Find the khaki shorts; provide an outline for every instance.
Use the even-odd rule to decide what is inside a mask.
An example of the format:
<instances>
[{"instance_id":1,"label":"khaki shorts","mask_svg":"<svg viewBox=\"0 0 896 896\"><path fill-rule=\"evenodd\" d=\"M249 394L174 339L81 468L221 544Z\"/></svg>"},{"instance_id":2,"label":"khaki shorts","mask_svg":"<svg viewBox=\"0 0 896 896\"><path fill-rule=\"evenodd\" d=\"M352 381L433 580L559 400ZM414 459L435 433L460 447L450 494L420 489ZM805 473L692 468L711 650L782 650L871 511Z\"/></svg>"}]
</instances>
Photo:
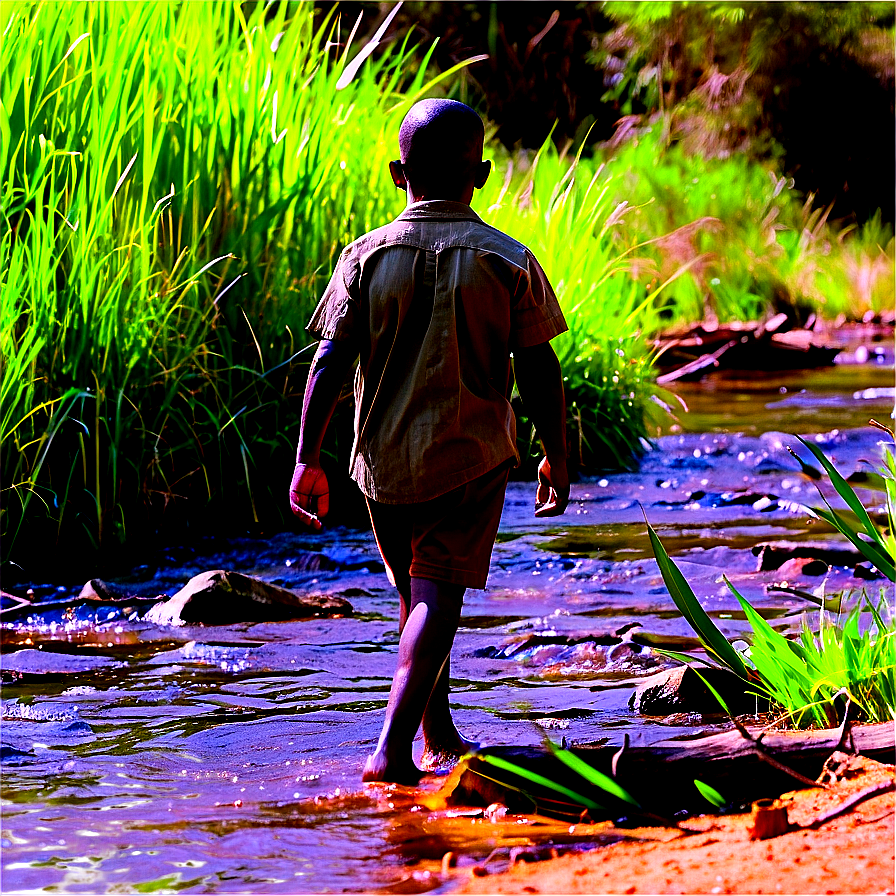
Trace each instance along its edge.
<instances>
[{"instance_id":1,"label":"khaki shorts","mask_svg":"<svg viewBox=\"0 0 896 896\"><path fill-rule=\"evenodd\" d=\"M487 473L432 500L413 504L384 504L367 499L373 530L391 583L401 591L408 587L410 576L448 582L468 588L481 589L486 585L491 555L501 517L509 472L513 464L512 459Z\"/></svg>"}]
</instances>

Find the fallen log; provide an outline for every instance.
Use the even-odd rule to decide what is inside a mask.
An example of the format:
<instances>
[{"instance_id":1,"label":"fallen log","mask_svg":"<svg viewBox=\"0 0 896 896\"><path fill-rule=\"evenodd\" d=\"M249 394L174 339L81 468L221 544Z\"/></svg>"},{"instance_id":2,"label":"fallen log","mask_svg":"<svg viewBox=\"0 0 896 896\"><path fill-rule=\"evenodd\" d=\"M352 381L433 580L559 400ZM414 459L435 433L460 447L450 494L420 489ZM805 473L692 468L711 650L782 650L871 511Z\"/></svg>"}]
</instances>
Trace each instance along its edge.
<instances>
[{"instance_id":1,"label":"fallen log","mask_svg":"<svg viewBox=\"0 0 896 896\"><path fill-rule=\"evenodd\" d=\"M661 385L679 381L696 380L715 369L772 371L830 366L841 349L838 345L818 343L816 334L808 329L793 329L796 321L781 312L765 322L751 322L710 327L697 325L686 332L662 337L654 342L658 350L657 363L662 372L656 381Z\"/></svg>"},{"instance_id":2,"label":"fallen log","mask_svg":"<svg viewBox=\"0 0 896 896\"><path fill-rule=\"evenodd\" d=\"M547 747L497 746L483 749L466 761L459 773L446 782L445 800L449 805L484 806L500 802L514 812L543 814L554 817L577 819L584 807L547 786L534 783L489 762L489 756L514 764L580 794L584 793L603 806L603 810L588 809L592 821L652 814L668 818L679 812L704 812L712 808L694 783L696 779L719 792L730 806L746 805L758 799L777 797L795 787L794 776L780 769L782 764L804 779L817 780L827 759L842 746L840 730L788 731L762 733L762 729L749 729L746 737L738 729L720 734L667 739L645 746L615 746L573 747L570 752L605 775L610 776L640 804L641 811L594 787L560 761ZM893 722L853 727L852 736L857 753L892 765L896 748Z\"/></svg>"}]
</instances>

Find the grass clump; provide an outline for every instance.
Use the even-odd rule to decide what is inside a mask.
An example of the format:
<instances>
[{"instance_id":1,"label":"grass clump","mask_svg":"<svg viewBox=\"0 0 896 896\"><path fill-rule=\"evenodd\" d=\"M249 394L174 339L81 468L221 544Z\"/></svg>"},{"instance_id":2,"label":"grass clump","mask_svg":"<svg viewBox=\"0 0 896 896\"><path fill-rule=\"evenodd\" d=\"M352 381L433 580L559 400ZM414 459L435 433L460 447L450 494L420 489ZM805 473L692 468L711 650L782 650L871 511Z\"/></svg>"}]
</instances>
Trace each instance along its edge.
<instances>
[{"instance_id":1,"label":"grass clump","mask_svg":"<svg viewBox=\"0 0 896 896\"><path fill-rule=\"evenodd\" d=\"M693 628L714 665L726 667L743 680L748 691L771 700L796 727L835 726L839 701L844 694L849 697L863 721L879 722L896 720L896 625L884 589L877 603L864 594L843 621L829 618L821 598L817 630L813 630L804 616L798 639L787 638L773 629L725 577L726 583L740 605L752 630L749 650L740 655L705 613L691 588L665 550L655 531L648 525L648 533L663 579L678 609ZM896 580L892 534L880 532L848 483L813 444L801 440L823 466L849 511L817 509L816 513L850 539L891 582ZM885 449L886 465L881 475L888 493L888 515L892 525L896 487L896 461L889 446ZM685 654L668 654L685 662L692 659Z\"/></svg>"},{"instance_id":2,"label":"grass clump","mask_svg":"<svg viewBox=\"0 0 896 896\"><path fill-rule=\"evenodd\" d=\"M358 51L340 20L304 4L180 4L163 1L104 4L10 2L3 7L0 175L3 179L0 338L3 357L0 462L4 489L0 524L6 558L53 545L115 551L164 529L166 540L188 537L223 523L282 525L288 512L280 494L292 464L305 371L305 324L345 243L397 216L404 201L387 176L401 118L411 103L434 90L426 76L429 54L408 41ZM625 465L642 446L649 403L649 360L641 338L644 288L623 277L611 235L615 212L604 185L547 149L522 177L494 178L482 202L484 218L531 243L557 285L574 330L561 344L581 451L594 466Z\"/></svg>"},{"instance_id":3,"label":"grass clump","mask_svg":"<svg viewBox=\"0 0 896 896\"><path fill-rule=\"evenodd\" d=\"M649 285L660 282L683 264L692 263L687 275L667 291L663 314L665 325L708 318L722 321L758 319L770 309L796 308L804 318L813 312L831 321L841 315L854 320L888 311L892 307L894 260L896 256L892 228L882 224L879 214L862 225L830 221L830 207L819 206L814 195L800 195L792 181L741 152L712 157L689 151L679 142L667 147L657 126L645 128L620 146L604 151L608 169L617 173L619 189L614 197L635 207L621 224L621 236L630 243L643 243L647 247L632 273Z\"/></svg>"},{"instance_id":4,"label":"grass clump","mask_svg":"<svg viewBox=\"0 0 896 896\"><path fill-rule=\"evenodd\" d=\"M202 525L221 516L241 522L279 517L277 495L292 463L294 428L303 386L302 329L346 241L392 217L402 207L386 168L404 109L431 86L424 83L427 59L406 42L385 48L362 64L337 18L312 12L311 4L123 3L105 4L9 2L3 6L4 39L0 48L0 176L3 180L0 339L3 358L0 455L3 483L2 534L7 557L17 544L115 547L164 525Z\"/></svg>"}]
</instances>

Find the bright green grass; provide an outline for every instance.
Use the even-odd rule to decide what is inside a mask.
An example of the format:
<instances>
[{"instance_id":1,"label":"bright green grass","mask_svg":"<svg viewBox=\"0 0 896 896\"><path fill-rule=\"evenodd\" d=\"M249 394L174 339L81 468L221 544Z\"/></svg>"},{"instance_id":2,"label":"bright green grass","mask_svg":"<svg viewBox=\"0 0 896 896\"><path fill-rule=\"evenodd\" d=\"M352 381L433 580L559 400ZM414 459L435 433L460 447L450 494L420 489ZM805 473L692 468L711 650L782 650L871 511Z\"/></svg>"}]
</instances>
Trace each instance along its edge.
<instances>
[{"instance_id":1,"label":"bright green grass","mask_svg":"<svg viewBox=\"0 0 896 896\"><path fill-rule=\"evenodd\" d=\"M426 79L428 53L405 43L384 48L358 68L344 22L312 14L311 4L256 6L249 19L232 3L10 3L3 6L0 168L6 229L0 239L2 386L0 426L4 550L62 542L112 547L176 525L283 520L282 490L292 463L307 356L303 327L345 243L396 216L404 201L387 176L400 121L411 101L433 91ZM531 244L556 284L572 330L559 341L582 454L595 465L625 465L642 446L650 391L648 353L642 341L646 289L624 276L606 181L575 170L548 148L522 177L498 171L477 203L485 218Z\"/></svg>"},{"instance_id":2,"label":"bright green grass","mask_svg":"<svg viewBox=\"0 0 896 896\"><path fill-rule=\"evenodd\" d=\"M435 89L426 79L429 50L405 42L379 48L364 63L344 21L314 12L310 3L241 6L232 2L11 3L0 9L0 171L3 225L0 235L0 461L3 551L7 558L28 547L136 544L159 528L178 538L184 525L199 533L224 521L282 523L308 355L303 328L343 245L396 216L404 201L387 176L400 120L411 102ZM679 253L663 270L663 244L650 241L698 215L714 214L739 224L754 255L759 251L753 191L766 176L746 167L750 180L740 206L729 175L726 208L706 210L707 187L683 210L676 193L694 162L641 149L604 167L589 159L566 159L548 146L534 158L491 151L499 164L475 206L487 220L531 245L557 288L571 331L555 341L566 376L574 454L591 468L629 464L644 444L660 395L652 384L649 339L668 319L699 315L693 275L704 275L701 258ZM760 307L766 296L744 303L736 281L729 313ZM522 425L521 449L530 449L531 427Z\"/></svg>"},{"instance_id":3,"label":"bright green grass","mask_svg":"<svg viewBox=\"0 0 896 896\"><path fill-rule=\"evenodd\" d=\"M796 190L794 182L741 153L715 159L687 153L680 145L663 146L658 129L648 129L609 154L607 167L618 178L613 198L637 207L620 224L629 243L646 243L640 264L633 266L637 275L649 283L691 260L693 268L666 292L667 322L698 320L707 311L722 320L756 320L775 302L799 305L831 320L841 314L854 319L891 308L894 289L894 245L892 229L874 218L862 227L829 221L827 211Z\"/></svg>"},{"instance_id":4,"label":"bright green grass","mask_svg":"<svg viewBox=\"0 0 896 896\"><path fill-rule=\"evenodd\" d=\"M401 117L411 101L426 92L427 55L405 44L389 47L353 72L347 64L360 48L350 46L344 22L312 15L311 3L256 5L248 20L236 3L9 3L2 10L0 145L4 231L0 239L2 387L3 536L7 554L22 526L35 528L25 541L55 541L65 521L97 544L120 542L190 501L190 515L200 521L203 509L224 510L234 520L253 520L281 489L270 461L282 458L288 477L304 375L297 354L306 342L302 329L344 243L396 214L402 203L385 170Z\"/></svg>"}]
</instances>

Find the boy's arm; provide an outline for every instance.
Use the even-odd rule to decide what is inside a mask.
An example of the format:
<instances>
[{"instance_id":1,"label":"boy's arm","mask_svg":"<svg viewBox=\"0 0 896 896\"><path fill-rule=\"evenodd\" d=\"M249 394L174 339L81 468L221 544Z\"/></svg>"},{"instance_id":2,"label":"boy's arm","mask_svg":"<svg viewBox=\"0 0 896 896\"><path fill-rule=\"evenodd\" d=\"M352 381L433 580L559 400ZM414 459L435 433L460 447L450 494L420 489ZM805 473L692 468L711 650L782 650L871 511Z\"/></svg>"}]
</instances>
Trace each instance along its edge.
<instances>
[{"instance_id":1,"label":"boy's arm","mask_svg":"<svg viewBox=\"0 0 896 896\"><path fill-rule=\"evenodd\" d=\"M359 353L351 341L321 340L310 368L303 401L301 428L296 457L296 464L290 488L290 504L292 511L302 522L316 530L322 527L321 519L327 515L329 508L329 489L326 475L320 465L321 445L347 375Z\"/></svg>"},{"instance_id":2,"label":"boy's arm","mask_svg":"<svg viewBox=\"0 0 896 896\"><path fill-rule=\"evenodd\" d=\"M552 516L564 513L569 497L569 482L566 451L566 411L561 369L557 358L549 343L545 342L536 346L514 349L514 370L518 389L529 417L534 424L545 453L538 472L539 483L536 498L535 516Z\"/></svg>"}]
</instances>

